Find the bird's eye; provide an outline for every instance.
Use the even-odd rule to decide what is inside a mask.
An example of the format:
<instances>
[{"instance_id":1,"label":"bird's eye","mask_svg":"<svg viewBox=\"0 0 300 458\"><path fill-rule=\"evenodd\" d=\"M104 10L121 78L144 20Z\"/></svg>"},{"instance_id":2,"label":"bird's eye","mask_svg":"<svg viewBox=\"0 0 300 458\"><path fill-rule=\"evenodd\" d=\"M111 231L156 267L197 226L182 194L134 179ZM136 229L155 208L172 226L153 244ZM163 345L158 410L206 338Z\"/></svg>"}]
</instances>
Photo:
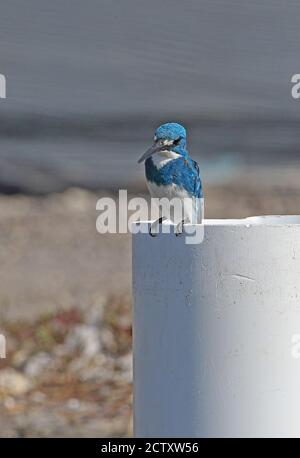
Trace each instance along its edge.
<instances>
[{"instance_id":1,"label":"bird's eye","mask_svg":"<svg viewBox=\"0 0 300 458\"><path fill-rule=\"evenodd\" d=\"M178 145L181 139L181 137L179 137L179 138L173 141L173 145Z\"/></svg>"}]
</instances>

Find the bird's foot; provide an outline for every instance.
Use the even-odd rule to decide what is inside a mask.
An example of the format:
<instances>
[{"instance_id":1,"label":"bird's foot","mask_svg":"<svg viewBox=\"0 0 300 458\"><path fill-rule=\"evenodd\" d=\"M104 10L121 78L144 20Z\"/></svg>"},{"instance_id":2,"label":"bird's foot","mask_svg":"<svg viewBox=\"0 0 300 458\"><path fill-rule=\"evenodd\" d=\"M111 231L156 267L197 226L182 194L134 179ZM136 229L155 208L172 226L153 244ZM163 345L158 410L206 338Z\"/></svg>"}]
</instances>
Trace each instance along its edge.
<instances>
[{"instance_id":1,"label":"bird's foot","mask_svg":"<svg viewBox=\"0 0 300 458\"><path fill-rule=\"evenodd\" d=\"M166 218L164 217L160 217L152 223L149 229L149 234L151 237L155 237L157 236L159 232L158 230L159 226Z\"/></svg>"},{"instance_id":2,"label":"bird's foot","mask_svg":"<svg viewBox=\"0 0 300 458\"><path fill-rule=\"evenodd\" d=\"M182 234L184 230L184 226L185 220L183 220L177 224L175 229L175 233L176 237L182 235Z\"/></svg>"}]
</instances>

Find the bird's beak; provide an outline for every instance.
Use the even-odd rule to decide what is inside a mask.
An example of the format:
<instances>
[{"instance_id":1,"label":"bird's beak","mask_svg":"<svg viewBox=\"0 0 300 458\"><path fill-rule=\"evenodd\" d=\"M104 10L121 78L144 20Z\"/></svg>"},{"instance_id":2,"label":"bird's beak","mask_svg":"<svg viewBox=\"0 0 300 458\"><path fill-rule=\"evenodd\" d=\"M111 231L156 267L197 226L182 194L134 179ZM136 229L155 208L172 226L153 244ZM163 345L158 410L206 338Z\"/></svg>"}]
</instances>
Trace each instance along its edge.
<instances>
[{"instance_id":1,"label":"bird's beak","mask_svg":"<svg viewBox=\"0 0 300 458\"><path fill-rule=\"evenodd\" d=\"M155 153L156 153L165 149L165 146L163 141L161 140L156 140L152 146L144 153L138 161L138 163L140 163L144 161L148 158Z\"/></svg>"}]
</instances>

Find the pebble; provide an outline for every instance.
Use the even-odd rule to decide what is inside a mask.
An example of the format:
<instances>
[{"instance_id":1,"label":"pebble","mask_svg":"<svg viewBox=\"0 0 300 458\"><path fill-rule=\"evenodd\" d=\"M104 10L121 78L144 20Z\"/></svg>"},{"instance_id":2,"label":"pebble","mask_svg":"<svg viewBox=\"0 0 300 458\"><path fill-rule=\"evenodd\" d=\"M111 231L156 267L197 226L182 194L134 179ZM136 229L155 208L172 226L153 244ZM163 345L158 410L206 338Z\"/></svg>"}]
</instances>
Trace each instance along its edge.
<instances>
[{"instance_id":1,"label":"pebble","mask_svg":"<svg viewBox=\"0 0 300 458\"><path fill-rule=\"evenodd\" d=\"M67 401L67 407L71 410L79 410L81 405L80 401L79 400L75 398L72 398Z\"/></svg>"},{"instance_id":2,"label":"pebble","mask_svg":"<svg viewBox=\"0 0 300 458\"><path fill-rule=\"evenodd\" d=\"M100 336L100 332L98 328L93 325L81 324L74 327L69 333L66 339L65 347L71 352L79 351L84 357L91 358L95 356L99 353L101 349Z\"/></svg>"},{"instance_id":3,"label":"pebble","mask_svg":"<svg viewBox=\"0 0 300 458\"><path fill-rule=\"evenodd\" d=\"M20 395L24 394L29 391L32 385L31 384L27 377L26 377L21 373L12 368L5 368L0 371L0 393L2 394L14 396L15 395Z\"/></svg>"},{"instance_id":4,"label":"pebble","mask_svg":"<svg viewBox=\"0 0 300 458\"><path fill-rule=\"evenodd\" d=\"M27 362L24 369L24 372L28 377L33 378L39 377L42 373L49 365L52 359L51 355L45 352L39 352L31 357Z\"/></svg>"}]
</instances>

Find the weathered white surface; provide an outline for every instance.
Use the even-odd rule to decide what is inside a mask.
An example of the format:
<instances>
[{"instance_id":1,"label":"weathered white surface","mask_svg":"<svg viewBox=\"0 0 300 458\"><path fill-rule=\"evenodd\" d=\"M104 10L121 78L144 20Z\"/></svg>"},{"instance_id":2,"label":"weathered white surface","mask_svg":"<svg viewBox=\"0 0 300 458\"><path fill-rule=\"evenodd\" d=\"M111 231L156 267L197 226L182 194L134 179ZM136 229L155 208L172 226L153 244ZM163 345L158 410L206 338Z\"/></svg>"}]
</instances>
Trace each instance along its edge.
<instances>
[{"instance_id":1,"label":"weathered white surface","mask_svg":"<svg viewBox=\"0 0 300 458\"><path fill-rule=\"evenodd\" d=\"M134 234L133 239L134 348L134 383L135 435L142 437L232 437L286 437L300 436L300 359L293 357L292 335L300 334L300 217L257 217L244 220L206 220L204 242L199 245L186 245L184 237L176 237L172 234L162 234L153 239L147 234Z\"/></svg>"}]
</instances>

